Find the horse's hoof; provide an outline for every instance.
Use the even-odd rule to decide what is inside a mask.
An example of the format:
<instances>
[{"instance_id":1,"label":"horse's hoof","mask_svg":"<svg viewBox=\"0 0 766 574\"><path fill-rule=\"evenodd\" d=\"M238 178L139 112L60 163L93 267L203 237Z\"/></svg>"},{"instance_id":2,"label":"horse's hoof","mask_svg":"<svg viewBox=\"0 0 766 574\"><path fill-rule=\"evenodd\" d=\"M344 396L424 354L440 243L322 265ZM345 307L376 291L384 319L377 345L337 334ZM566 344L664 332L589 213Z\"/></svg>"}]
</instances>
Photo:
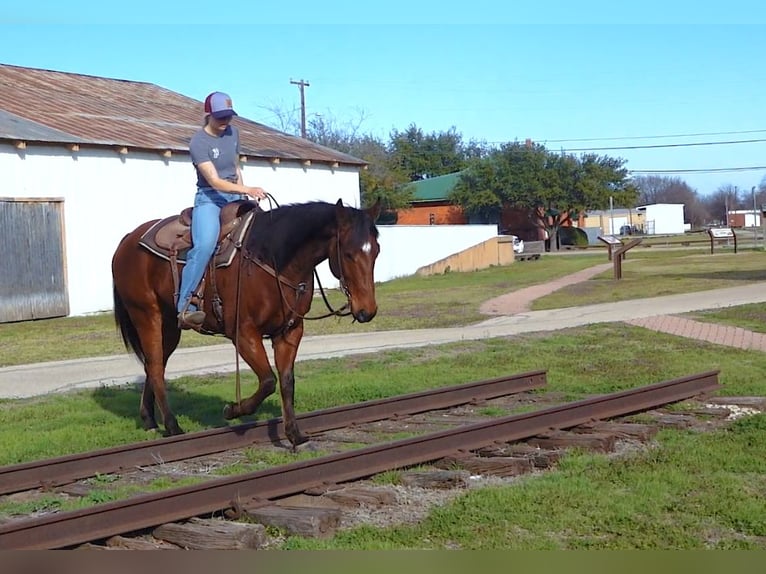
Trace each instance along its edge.
<instances>
[{"instance_id":1,"label":"horse's hoof","mask_svg":"<svg viewBox=\"0 0 766 574\"><path fill-rule=\"evenodd\" d=\"M305 437L302 438L304 439L297 443L292 445L292 452L296 453L300 451L309 452L317 452L320 448L319 444L314 441L312 441Z\"/></svg>"},{"instance_id":2,"label":"horse's hoof","mask_svg":"<svg viewBox=\"0 0 766 574\"><path fill-rule=\"evenodd\" d=\"M148 428L144 429L147 437L151 439L161 436L160 428L156 427L151 427L153 428Z\"/></svg>"},{"instance_id":3,"label":"horse's hoof","mask_svg":"<svg viewBox=\"0 0 766 574\"><path fill-rule=\"evenodd\" d=\"M237 418L238 414L235 409L236 405L232 403L228 403L230 404L225 405L223 409L223 416L225 420L229 420Z\"/></svg>"}]
</instances>

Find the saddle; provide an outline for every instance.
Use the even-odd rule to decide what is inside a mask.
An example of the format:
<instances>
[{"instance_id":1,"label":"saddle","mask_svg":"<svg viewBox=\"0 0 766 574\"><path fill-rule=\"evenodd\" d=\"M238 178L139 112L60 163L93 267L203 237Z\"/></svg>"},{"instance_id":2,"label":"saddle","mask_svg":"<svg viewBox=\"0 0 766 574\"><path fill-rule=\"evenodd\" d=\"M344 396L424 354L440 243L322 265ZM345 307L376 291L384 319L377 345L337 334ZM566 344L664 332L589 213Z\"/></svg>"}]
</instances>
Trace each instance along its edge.
<instances>
[{"instance_id":1,"label":"saddle","mask_svg":"<svg viewBox=\"0 0 766 574\"><path fill-rule=\"evenodd\" d=\"M257 203L247 200L240 200L226 204L220 211L220 230L216 249L201 283L193 292L192 300L201 310L204 304L202 298L206 280L210 280L213 296L212 307L217 320L222 323L222 304L216 288L215 277L215 269L230 266L236 253L253 221L255 214L261 210ZM193 208L187 207L179 214L162 219L151 226L139 239L139 244L157 256L170 262L174 286L174 303L179 295L179 280L178 263L185 263L188 252L192 245L191 228Z\"/></svg>"},{"instance_id":2,"label":"saddle","mask_svg":"<svg viewBox=\"0 0 766 574\"><path fill-rule=\"evenodd\" d=\"M180 263L185 263L188 252L192 245L191 234L192 207L187 207L179 214L168 217L157 222L144 233L139 240L139 244L156 255L168 261L174 260ZM261 211L257 203L246 200L240 200L226 204L221 210L220 217L220 231L213 259L216 268L229 266L251 223L256 212Z\"/></svg>"}]
</instances>

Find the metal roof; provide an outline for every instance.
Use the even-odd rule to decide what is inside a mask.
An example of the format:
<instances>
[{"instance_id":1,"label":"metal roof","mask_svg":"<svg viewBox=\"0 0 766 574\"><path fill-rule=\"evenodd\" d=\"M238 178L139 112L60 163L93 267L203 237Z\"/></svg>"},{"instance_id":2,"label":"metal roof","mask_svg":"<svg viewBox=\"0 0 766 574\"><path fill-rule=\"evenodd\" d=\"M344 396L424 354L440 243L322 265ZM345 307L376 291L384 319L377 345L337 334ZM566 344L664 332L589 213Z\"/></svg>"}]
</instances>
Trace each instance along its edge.
<instances>
[{"instance_id":1,"label":"metal roof","mask_svg":"<svg viewBox=\"0 0 766 574\"><path fill-rule=\"evenodd\" d=\"M23 141L46 141L44 142L56 141L66 143L83 143L82 139L24 118L15 115L4 111L0 108L0 138L20 140Z\"/></svg>"},{"instance_id":2,"label":"metal roof","mask_svg":"<svg viewBox=\"0 0 766 574\"><path fill-rule=\"evenodd\" d=\"M450 193L457 183L462 172L456 172L448 174L429 178L412 182L407 185L413 186L414 198L414 202L437 201L442 201L447 200Z\"/></svg>"},{"instance_id":3,"label":"metal roof","mask_svg":"<svg viewBox=\"0 0 766 574\"><path fill-rule=\"evenodd\" d=\"M203 106L201 102L153 84L0 64L0 138L24 141L109 145L148 150L188 151L188 142L192 134L203 124ZM289 159L364 166L365 161L238 116L232 122L240 129L241 154L254 157Z\"/></svg>"}]
</instances>

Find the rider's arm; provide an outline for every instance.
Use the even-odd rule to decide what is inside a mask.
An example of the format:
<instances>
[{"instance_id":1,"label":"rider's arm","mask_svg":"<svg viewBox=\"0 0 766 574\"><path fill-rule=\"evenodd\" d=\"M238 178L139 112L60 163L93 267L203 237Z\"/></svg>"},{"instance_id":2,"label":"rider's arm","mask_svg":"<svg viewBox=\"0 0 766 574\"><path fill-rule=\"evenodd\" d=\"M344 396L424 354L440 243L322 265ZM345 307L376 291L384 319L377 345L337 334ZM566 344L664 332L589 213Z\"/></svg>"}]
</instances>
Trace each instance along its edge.
<instances>
[{"instance_id":1,"label":"rider's arm","mask_svg":"<svg viewBox=\"0 0 766 574\"><path fill-rule=\"evenodd\" d=\"M211 160L197 164L197 168L209 185L218 191L226 193L244 194L254 198L261 199L265 196L265 192L259 187L251 187L243 185L241 171L238 165L237 170L237 183L220 178L216 169Z\"/></svg>"}]
</instances>

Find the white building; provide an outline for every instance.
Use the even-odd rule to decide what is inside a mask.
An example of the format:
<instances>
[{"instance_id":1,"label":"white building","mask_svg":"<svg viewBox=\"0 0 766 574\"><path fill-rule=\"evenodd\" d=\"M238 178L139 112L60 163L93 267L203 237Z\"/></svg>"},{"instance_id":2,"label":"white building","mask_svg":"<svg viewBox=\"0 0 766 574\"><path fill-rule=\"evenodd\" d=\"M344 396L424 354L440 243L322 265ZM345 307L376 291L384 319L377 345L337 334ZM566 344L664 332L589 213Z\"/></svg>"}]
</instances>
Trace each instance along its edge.
<instances>
[{"instance_id":1,"label":"white building","mask_svg":"<svg viewBox=\"0 0 766 574\"><path fill-rule=\"evenodd\" d=\"M178 213L193 202L196 178L188 153L188 140L203 120L202 103L152 84L19 67L0 65L0 171L3 175L0 208L0 322L83 314L112 309L111 258L121 238L141 223ZM244 183L263 187L280 204L318 200L360 207L359 173L365 161L239 117L234 120L240 131ZM468 226L451 232L421 227L419 240L412 240L413 230L396 226L381 231L382 251L376 266L376 281L414 273L418 268L496 235L496 226ZM325 263L319 270L323 286L338 286Z\"/></svg>"},{"instance_id":2,"label":"white building","mask_svg":"<svg viewBox=\"0 0 766 574\"><path fill-rule=\"evenodd\" d=\"M636 207L636 211L644 213L644 230L647 235L664 234L684 234L684 221L683 204L664 204L663 203Z\"/></svg>"},{"instance_id":3,"label":"white building","mask_svg":"<svg viewBox=\"0 0 766 574\"><path fill-rule=\"evenodd\" d=\"M111 258L120 239L142 222L175 214L193 203L196 177L188 155L188 139L203 121L203 103L150 84L51 71L0 65L0 172L4 175L0 194L0 322L83 313L112 309ZM359 173L364 161L239 117L234 120L240 131L244 182L265 188L279 204L320 200L360 207Z\"/></svg>"}]
</instances>

